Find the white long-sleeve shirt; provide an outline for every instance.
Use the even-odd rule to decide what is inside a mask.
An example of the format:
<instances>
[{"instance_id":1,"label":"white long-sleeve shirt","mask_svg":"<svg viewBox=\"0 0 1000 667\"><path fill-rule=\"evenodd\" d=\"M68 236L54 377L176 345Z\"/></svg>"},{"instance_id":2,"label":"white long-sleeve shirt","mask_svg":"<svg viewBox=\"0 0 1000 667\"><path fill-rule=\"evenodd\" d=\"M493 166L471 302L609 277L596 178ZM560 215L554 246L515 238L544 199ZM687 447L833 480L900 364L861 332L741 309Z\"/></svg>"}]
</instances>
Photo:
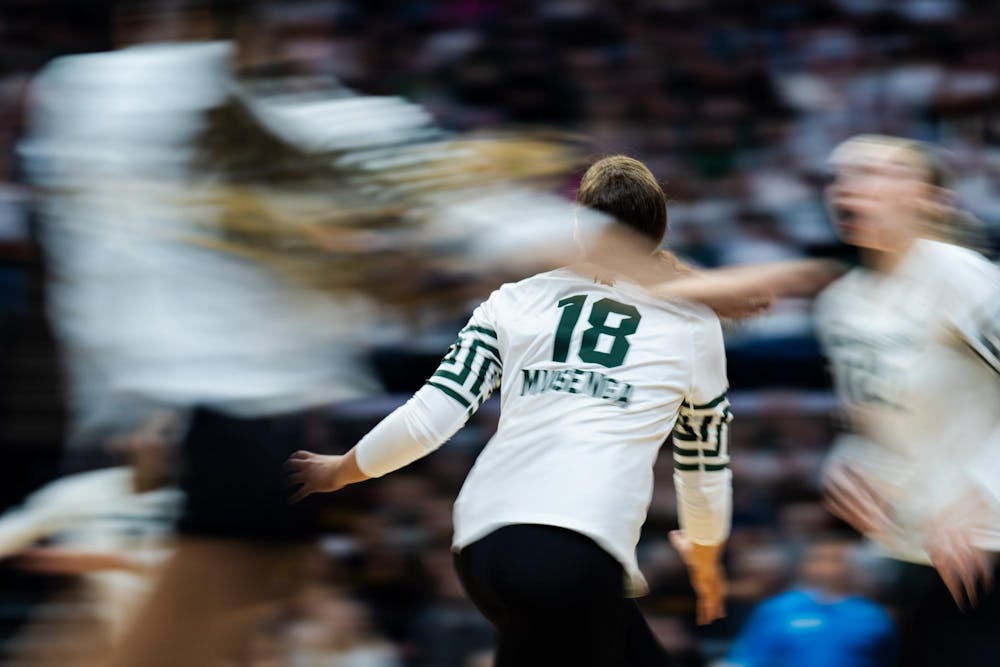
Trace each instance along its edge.
<instances>
[{"instance_id":1,"label":"white long-sleeve shirt","mask_svg":"<svg viewBox=\"0 0 1000 667\"><path fill-rule=\"evenodd\" d=\"M457 551L505 524L541 524L559 526L587 535L623 564L631 595L643 594L647 588L636 562L635 550L653 491L653 465L661 446L673 430L676 485L681 527L699 544L717 544L727 537L730 523L731 493L728 448L729 409L723 340L717 316L703 305L658 302L635 286L621 281L613 287L567 269L559 269L504 286L478 307L437 370L420 391L361 440L357 448L358 466L369 476L381 476L431 452L454 434L498 386L501 394L501 414L498 430L479 456L456 502L453 546Z\"/></svg>"}]
</instances>

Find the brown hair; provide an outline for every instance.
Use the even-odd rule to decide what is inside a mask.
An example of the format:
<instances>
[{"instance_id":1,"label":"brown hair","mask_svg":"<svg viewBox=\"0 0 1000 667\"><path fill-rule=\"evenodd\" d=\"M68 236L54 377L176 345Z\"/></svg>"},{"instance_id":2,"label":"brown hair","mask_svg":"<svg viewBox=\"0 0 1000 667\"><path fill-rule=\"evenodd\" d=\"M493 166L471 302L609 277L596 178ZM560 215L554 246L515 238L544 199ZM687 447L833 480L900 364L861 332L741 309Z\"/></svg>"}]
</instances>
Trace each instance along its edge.
<instances>
[{"instance_id":1,"label":"brown hair","mask_svg":"<svg viewBox=\"0 0 1000 667\"><path fill-rule=\"evenodd\" d=\"M665 196L661 186L647 167L641 161L622 155L614 155L595 162L583 176L576 198L580 205L603 212L651 241L657 247L663 240L667 227L667 216Z\"/></svg>"}]
</instances>

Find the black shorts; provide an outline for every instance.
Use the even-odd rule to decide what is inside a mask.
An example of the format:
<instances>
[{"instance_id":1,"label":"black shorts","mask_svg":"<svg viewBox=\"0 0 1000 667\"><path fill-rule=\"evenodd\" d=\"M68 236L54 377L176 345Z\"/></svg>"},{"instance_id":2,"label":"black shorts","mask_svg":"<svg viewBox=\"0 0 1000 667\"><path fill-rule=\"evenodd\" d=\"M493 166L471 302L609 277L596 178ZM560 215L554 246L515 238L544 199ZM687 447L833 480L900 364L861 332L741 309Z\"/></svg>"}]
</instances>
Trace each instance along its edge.
<instances>
[{"instance_id":1,"label":"black shorts","mask_svg":"<svg viewBox=\"0 0 1000 667\"><path fill-rule=\"evenodd\" d=\"M550 667L554 665L571 665L575 667L668 667L672 661L653 635L635 601L625 598L623 567L597 544L581 534L558 527L523 524L503 527L461 550L455 557L456 568L470 598L498 631L495 667Z\"/></svg>"},{"instance_id":2,"label":"black shorts","mask_svg":"<svg viewBox=\"0 0 1000 667\"><path fill-rule=\"evenodd\" d=\"M186 496L178 528L181 534L230 539L277 542L298 542L311 540L318 534L317 507L310 499L294 505L290 503L291 490L283 464L293 452L306 447L310 414L305 412L250 418L234 417L205 407L193 410L187 432L182 442L180 485Z\"/></svg>"}]
</instances>

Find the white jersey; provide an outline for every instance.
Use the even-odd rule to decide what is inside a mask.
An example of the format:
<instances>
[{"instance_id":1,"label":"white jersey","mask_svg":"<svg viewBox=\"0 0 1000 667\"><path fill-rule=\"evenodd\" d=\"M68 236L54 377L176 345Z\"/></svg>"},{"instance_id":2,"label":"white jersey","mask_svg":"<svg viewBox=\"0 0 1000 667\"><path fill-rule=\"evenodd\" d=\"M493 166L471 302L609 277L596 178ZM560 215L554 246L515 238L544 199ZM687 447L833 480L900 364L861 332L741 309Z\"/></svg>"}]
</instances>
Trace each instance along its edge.
<instances>
[{"instance_id":1,"label":"white jersey","mask_svg":"<svg viewBox=\"0 0 1000 667\"><path fill-rule=\"evenodd\" d=\"M563 527L590 537L624 566L630 594L642 594L647 589L636 563L635 550L653 491L653 467L658 451L673 429L675 465L681 524L693 540L703 543L721 543L729 531L728 406L723 339L715 313L700 304L659 302L627 282L610 286L567 269L560 269L501 287L479 306L435 374L402 411L409 420L405 428L392 426L399 418L393 414L358 445L358 464L367 474L383 474L417 457L389 444L410 437L421 443L420 456L440 444L499 386L502 411L497 431L479 456L455 504L454 548L458 550L506 524L541 524ZM458 409L461 419L440 429L433 426L434 416Z\"/></svg>"},{"instance_id":2,"label":"white jersey","mask_svg":"<svg viewBox=\"0 0 1000 667\"><path fill-rule=\"evenodd\" d=\"M1000 551L1000 429L1000 270L975 252L936 241L918 240L889 276L857 268L829 287L817 301L818 334L832 365L837 388L856 434L841 438L833 457L846 457L867 471L896 509L899 535L883 540L890 553L902 559L926 562L918 526L922 520L947 508L974 485L994 509L978 515L977 542L983 548Z\"/></svg>"}]
</instances>

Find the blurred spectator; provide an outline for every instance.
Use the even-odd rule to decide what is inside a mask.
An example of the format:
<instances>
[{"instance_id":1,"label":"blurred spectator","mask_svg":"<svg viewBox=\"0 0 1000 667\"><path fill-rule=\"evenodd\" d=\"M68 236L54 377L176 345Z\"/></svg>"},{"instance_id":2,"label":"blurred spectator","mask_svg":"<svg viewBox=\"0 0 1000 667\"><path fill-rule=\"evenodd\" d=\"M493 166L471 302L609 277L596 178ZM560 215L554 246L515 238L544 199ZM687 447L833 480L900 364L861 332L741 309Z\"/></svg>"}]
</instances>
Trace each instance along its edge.
<instances>
[{"instance_id":1,"label":"blurred spectator","mask_svg":"<svg viewBox=\"0 0 1000 667\"><path fill-rule=\"evenodd\" d=\"M301 619L293 623L286 631L288 647L287 651L289 667L401 667L402 663L394 647L375 633L371 625L365 608L357 602L347 598L335 591L317 587L309 590L303 594Z\"/></svg>"},{"instance_id":2,"label":"blurred spectator","mask_svg":"<svg viewBox=\"0 0 1000 667\"><path fill-rule=\"evenodd\" d=\"M852 570L852 544L841 539L827 539L813 543L807 550L800 567L800 582L798 586L764 602L756 609L737 639L726 664L736 667L891 667L895 664L896 646L896 631L887 613L873 603L857 595Z\"/></svg>"}]
</instances>

